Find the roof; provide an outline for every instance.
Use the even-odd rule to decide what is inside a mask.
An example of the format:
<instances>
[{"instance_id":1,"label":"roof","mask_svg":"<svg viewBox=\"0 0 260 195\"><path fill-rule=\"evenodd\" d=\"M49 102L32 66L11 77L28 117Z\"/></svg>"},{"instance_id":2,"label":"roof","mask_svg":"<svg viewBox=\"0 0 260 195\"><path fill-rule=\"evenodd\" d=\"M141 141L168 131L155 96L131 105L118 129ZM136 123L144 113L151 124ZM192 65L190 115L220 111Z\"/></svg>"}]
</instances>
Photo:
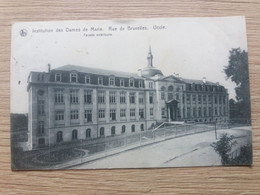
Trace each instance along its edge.
<instances>
[{"instance_id":1,"label":"roof","mask_svg":"<svg viewBox=\"0 0 260 195\"><path fill-rule=\"evenodd\" d=\"M92 74L103 75L109 76L113 75L117 77L124 77L129 78L133 77L134 78L140 79L143 78L139 76L135 73L125 72L117 71L102 69L88 67L72 65L65 65L58 68L52 70L74 71L86 73Z\"/></svg>"},{"instance_id":2,"label":"roof","mask_svg":"<svg viewBox=\"0 0 260 195\"><path fill-rule=\"evenodd\" d=\"M189 79L181 78L182 81L188 84L194 84L192 83L196 84L200 84L203 85L201 84L211 85L215 85L215 86L219 85L219 84L205 80L207 81L204 83L203 80L199 80Z\"/></svg>"}]
</instances>

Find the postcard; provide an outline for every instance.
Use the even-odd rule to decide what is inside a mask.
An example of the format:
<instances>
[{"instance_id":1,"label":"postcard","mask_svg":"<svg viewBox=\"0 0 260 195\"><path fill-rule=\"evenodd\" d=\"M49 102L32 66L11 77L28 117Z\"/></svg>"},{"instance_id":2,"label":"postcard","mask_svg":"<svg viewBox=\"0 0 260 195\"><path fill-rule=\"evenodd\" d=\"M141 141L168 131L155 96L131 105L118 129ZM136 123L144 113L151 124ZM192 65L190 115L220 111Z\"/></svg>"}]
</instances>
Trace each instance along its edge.
<instances>
[{"instance_id":1,"label":"postcard","mask_svg":"<svg viewBox=\"0 0 260 195\"><path fill-rule=\"evenodd\" d=\"M234 165L252 165L252 141L247 42L245 17L239 16L235 17L173 18L67 21L29 22L14 23L12 27L11 60L11 168L15 170L94 169L119 168L143 168Z\"/></svg>"}]
</instances>

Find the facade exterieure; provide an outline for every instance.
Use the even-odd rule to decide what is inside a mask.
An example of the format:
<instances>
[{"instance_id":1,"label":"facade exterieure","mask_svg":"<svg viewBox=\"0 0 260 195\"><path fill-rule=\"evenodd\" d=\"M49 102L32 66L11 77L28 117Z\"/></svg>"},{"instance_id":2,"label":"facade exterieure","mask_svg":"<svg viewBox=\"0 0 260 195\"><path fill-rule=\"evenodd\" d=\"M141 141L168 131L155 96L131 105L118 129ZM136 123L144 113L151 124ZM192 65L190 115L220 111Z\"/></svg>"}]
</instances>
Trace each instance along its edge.
<instances>
[{"instance_id":1,"label":"facade exterieure","mask_svg":"<svg viewBox=\"0 0 260 195\"><path fill-rule=\"evenodd\" d=\"M80 139L85 139L144 131L154 128L156 124L166 121L202 122L225 121L229 118L229 110L227 89L217 83L209 82L204 78L201 80L193 80L181 78L175 75L166 76L158 69L153 66L153 56L150 49L147 57L148 65L136 74L70 65L66 65L56 69L51 69L47 72L31 72L28 78L29 106L28 119L29 117L29 144L31 149L43 146Z\"/></svg>"}]
</instances>

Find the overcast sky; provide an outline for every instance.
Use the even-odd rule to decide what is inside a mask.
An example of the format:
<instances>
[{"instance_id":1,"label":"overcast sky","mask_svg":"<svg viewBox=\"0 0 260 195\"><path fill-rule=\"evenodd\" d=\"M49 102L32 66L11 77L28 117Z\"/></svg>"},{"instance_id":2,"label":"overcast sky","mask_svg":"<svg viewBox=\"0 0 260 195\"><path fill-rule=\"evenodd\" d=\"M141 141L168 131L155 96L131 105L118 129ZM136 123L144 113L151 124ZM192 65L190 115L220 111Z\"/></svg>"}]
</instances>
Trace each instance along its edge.
<instances>
[{"instance_id":1,"label":"overcast sky","mask_svg":"<svg viewBox=\"0 0 260 195\"><path fill-rule=\"evenodd\" d=\"M28 107L27 78L30 71L47 71L47 64L51 64L52 69L68 64L130 72L136 72L147 65L147 55L150 43L154 59L154 65L162 71L164 75L170 75L176 73L184 78L199 79L206 77L208 81L218 82L228 88L231 99L235 97L234 89L235 85L230 81L225 79L223 68L228 65L229 49L239 47L247 51L246 29L244 17L223 17L221 18L183 18L161 19L124 20L98 21L74 21L30 23L17 23L13 25L12 36L11 77L11 112L16 113L28 113ZM105 34L109 36L97 37L84 36L84 34ZM80 29L80 32L65 32L69 29ZM20 33L24 28L27 32L26 36L21 36ZM163 29L154 29L154 25L166 27ZM56 28L63 29L63 32L56 32ZM118 31L109 31L110 26ZM102 27L102 31L93 31L93 27L97 30ZM135 31L129 28L139 27ZM84 27L89 30L83 32ZM49 31L53 30L53 32L46 32L46 28ZM120 26L125 29L120 31Z\"/></svg>"}]
</instances>

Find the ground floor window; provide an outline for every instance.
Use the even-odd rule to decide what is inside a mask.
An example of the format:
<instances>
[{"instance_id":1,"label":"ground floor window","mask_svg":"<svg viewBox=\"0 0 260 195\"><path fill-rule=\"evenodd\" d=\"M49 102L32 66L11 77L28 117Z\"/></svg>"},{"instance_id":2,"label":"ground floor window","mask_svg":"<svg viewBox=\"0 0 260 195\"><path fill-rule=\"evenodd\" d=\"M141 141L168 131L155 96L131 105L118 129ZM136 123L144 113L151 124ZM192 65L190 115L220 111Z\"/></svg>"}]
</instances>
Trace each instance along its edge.
<instances>
[{"instance_id":1,"label":"ground floor window","mask_svg":"<svg viewBox=\"0 0 260 195\"><path fill-rule=\"evenodd\" d=\"M74 140L78 139L78 132L75 128L72 132L72 140Z\"/></svg>"},{"instance_id":2,"label":"ground floor window","mask_svg":"<svg viewBox=\"0 0 260 195\"><path fill-rule=\"evenodd\" d=\"M126 129L126 126L124 125L123 124L121 133L125 133Z\"/></svg>"},{"instance_id":3,"label":"ground floor window","mask_svg":"<svg viewBox=\"0 0 260 195\"><path fill-rule=\"evenodd\" d=\"M104 127L101 127L100 130L100 136L104 136Z\"/></svg>"},{"instance_id":4,"label":"ground floor window","mask_svg":"<svg viewBox=\"0 0 260 195\"><path fill-rule=\"evenodd\" d=\"M135 125L132 125L131 128L131 132L135 132Z\"/></svg>"},{"instance_id":5,"label":"ground floor window","mask_svg":"<svg viewBox=\"0 0 260 195\"><path fill-rule=\"evenodd\" d=\"M91 136L91 129L89 127L86 131L86 138L90 138Z\"/></svg>"},{"instance_id":6,"label":"ground floor window","mask_svg":"<svg viewBox=\"0 0 260 195\"><path fill-rule=\"evenodd\" d=\"M112 126L111 130L111 134L112 136L115 135L115 126Z\"/></svg>"},{"instance_id":7,"label":"ground floor window","mask_svg":"<svg viewBox=\"0 0 260 195\"><path fill-rule=\"evenodd\" d=\"M63 141L63 135L62 131L59 131L57 134L57 143L61 143L59 142Z\"/></svg>"},{"instance_id":8,"label":"ground floor window","mask_svg":"<svg viewBox=\"0 0 260 195\"><path fill-rule=\"evenodd\" d=\"M39 146L40 145L44 145L45 143L45 139L44 138L40 138L38 141Z\"/></svg>"}]
</instances>

